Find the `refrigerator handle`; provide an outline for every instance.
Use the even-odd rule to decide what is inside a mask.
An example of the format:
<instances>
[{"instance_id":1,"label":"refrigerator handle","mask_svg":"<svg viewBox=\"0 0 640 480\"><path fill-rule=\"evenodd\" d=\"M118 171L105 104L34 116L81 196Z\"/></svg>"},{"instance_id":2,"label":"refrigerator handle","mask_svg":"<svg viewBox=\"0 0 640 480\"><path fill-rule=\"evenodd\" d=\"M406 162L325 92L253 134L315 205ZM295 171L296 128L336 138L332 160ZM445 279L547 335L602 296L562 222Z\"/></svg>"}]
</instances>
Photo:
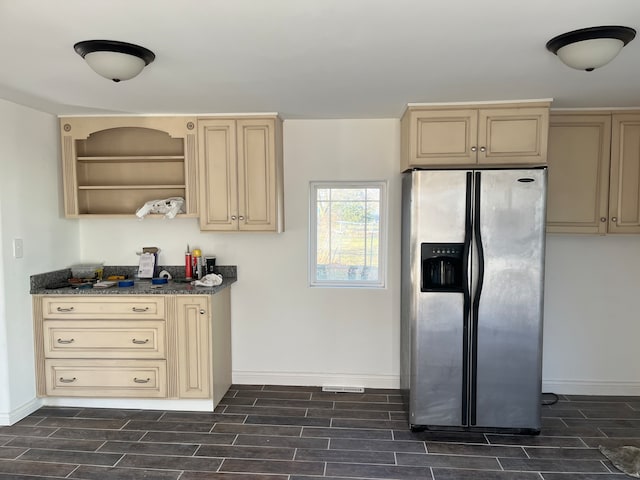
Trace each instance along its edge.
<instances>
[{"instance_id":1,"label":"refrigerator handle","mask_svg":"<svg viewBox=\"0 0 640 480\"><path fill-rule=\"evenodd\" d=\"M465 232L463 248L462 265L463 301L463 342L462 381L462 425L468 425L469 398L468 394L469 372L469 343L470 321L470 308L471 302L470 293L469 264L471 250L472 234L472 200L473 172L466 172L466 179L465 216Z\"/></svg>"},{"instance_id":2,"label":"refrigerator handle","mask_svg":"<svg viewBox=\"0 0 640 480\"><path fill-rule=\"evenodd\" d=\"M475 292L472 307L471 338L471 387L470 391L471 403L471 426L476 424L477 383L478 333L478 321L479 305L483 286L484 274L484 253L482 241L481 226L481 172L475 172L475 189L474 193L475 213L473 221L473 227L474 237L478 258L478 269Z\"/></svg>"}]
</instances>

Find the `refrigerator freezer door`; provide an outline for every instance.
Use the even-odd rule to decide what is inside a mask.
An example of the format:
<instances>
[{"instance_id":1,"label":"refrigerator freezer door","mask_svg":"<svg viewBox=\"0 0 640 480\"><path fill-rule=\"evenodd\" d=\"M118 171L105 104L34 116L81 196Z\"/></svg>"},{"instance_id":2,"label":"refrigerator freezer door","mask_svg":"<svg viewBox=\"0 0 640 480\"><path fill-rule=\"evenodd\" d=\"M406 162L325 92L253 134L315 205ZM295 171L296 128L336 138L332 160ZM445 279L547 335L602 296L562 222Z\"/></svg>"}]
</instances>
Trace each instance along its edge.
<instances>
[{"instance_id":1,"label":"refrigerator freezer door","mask_svg":"<svg viewBox=\"0 0 640 480\"><path fill-rule=\"evenodd\" d=\"M484 272L476 319L477 327L472 343L477 342L475 372L472 366L472 393L475 385L475 413L472 400L471 425L479 427L506 428L540 430L542 313L544 254L546 169L480 171L479 209L477 204L484 262Z\"/></svg>"},{"instance_id":2,"label":"refrigerator freezer door","mask_svg":"<svg viewBox=\"0 0 640 480\"><path fill-rule=\"evenodd\" d=\"M411 284L405 288L403 302L408 302L409 308L403 323L408 323L411 331L410 400L410 425L459 426L462 421L463 397L463 335L464 331L463 294L459 292L420 292L421 267L420 250L422 243L463 243L465 235L465 215L467 180L467 171L413 171L411 181L409 232L403 232L409 235L406 244L410 253Z\"/></svg>"}]
</instances>

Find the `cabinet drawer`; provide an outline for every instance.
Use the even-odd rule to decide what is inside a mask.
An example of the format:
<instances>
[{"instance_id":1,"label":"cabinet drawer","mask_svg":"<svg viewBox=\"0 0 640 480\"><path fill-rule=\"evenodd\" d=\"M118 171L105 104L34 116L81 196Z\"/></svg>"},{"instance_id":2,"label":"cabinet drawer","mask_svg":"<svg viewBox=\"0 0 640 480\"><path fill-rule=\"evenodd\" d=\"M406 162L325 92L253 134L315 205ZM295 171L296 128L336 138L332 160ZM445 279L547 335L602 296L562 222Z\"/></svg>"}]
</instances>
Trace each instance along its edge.
<instances>
[{"instance_id":1,"label":"cabinet drawer","mask_svg":"<svg viewBox=\"0 0 640 480\"><path fill-rule=\"evenodd\" d=\"M146 358L165 359L165 322L161 320L129 321L55 320L45 320L44 325L44 350L46 358Z\"/></svg>"},{"instance_id":2,"label":"cabinet drawer","mask_svg":"<svg viewBox=\"0 0 640 480\"><path fill-rule=\"evenodd\" d=\"M111 397L150 397L159 398L166 397L166 362L161 360L70 360L54 359L45 361L46 387L46 394L52 396Z\"/></svg>"},{"instance_id":3,"label":"cabinet drawer","mask_svg":"<svg viewBox=\"0 0 640 480\"><path fill-rule=\"evenodd\" d=\"M111 296L103 295L97 296L72 295L52 297L47 296L43 298L43 317L52 319L75 318L108 319L112 318L119 319L132 319L153 318L162 319L165 315L164 297L158 296L141 296L117 295Z\"/></svg>"}]
</instances>

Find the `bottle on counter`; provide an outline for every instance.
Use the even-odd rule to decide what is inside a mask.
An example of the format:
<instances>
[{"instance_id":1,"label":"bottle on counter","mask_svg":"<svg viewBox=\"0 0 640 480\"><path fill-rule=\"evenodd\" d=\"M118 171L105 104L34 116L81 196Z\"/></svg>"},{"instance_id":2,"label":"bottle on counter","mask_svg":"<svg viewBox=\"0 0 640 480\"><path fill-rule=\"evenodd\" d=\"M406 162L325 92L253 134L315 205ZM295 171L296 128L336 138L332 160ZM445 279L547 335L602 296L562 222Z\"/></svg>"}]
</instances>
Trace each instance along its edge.
<instances>
[{"instance_id":1,"label":"bottle on counter","mask_svg":"<svg viewBox=\"0 0 640 480\"><path fill-rule=\"evenodd\" d=\"M193 258L192 260L193 264L193 276L197 279L202 279L203 275L203 260L202 253L200 249L193 249L191 253Z\"/></svg>"},{"instance_id":2,"label":"bottle on counter","mask_svg":"<svg viewBox=\"0 0 640 480\"><path fill-rule=\"evenodd\" d=\"M191 253L189 249L189 245L187 245L187 250L185 254L185 278L188 280L192 279L193 264L192 263L192 257Z\"/></svg>"}]
</instances>

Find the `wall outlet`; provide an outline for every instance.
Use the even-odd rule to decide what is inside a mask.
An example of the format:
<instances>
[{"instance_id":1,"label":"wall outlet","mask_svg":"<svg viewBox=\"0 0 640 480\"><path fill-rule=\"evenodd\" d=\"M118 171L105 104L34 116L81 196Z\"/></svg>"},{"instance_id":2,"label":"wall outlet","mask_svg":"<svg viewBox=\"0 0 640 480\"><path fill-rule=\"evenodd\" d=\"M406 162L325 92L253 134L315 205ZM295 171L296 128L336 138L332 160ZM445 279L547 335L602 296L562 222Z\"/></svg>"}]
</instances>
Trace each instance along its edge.
<instances>
[{"instance_id":1,"label":"wall outlet","mask_svg":"<svg viewBox=\"0 0 640 480\"><path fill-rule=\"evenodd\" d=\"M24 253L23 248L23 240L19 238L17 238L13 240L13 254L14 258L23 258Z\"/></svg>"}]
</instances>

